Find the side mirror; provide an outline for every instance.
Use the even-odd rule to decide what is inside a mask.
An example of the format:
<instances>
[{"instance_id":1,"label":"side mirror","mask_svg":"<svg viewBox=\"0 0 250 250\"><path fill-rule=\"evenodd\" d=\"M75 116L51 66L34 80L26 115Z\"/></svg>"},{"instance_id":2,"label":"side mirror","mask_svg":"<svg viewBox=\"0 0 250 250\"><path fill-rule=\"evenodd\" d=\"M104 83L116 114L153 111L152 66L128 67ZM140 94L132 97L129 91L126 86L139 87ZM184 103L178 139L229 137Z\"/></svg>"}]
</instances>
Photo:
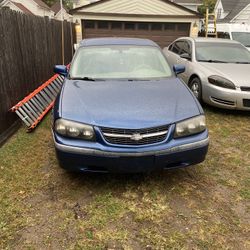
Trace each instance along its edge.
<instances>
[{"instance_id":1,"label":"side mirror","mask_svg":"<svg viewBox=\"0 0 250 250\"><path fill-rule=\"evenodd\" d=\"M181 58L191 61L191 58L190 54L186 53L184 53L180 55Z\"/></svg>"},{"instance_id":2,"label":"side mirror","mask_svg":"<svg viewBox=\"0 0 250 250\"><path fill-rule=\"evenodd\" d=\"M176 75L180 74L185 72L185 66L183 65L175 65L174 64L173 69Z\"/></svg>"},{"instance_id":3,"label":"side mirror","mask_svg":"<svg viewBox=\"0 0 250 250\"><path fill-rule=\"evenodd\" d=\"M68 70L66 66L64 65L55 65L54 69L54 73L64 76L67 76L68 72Z\"/></svg>"}]
</instances>

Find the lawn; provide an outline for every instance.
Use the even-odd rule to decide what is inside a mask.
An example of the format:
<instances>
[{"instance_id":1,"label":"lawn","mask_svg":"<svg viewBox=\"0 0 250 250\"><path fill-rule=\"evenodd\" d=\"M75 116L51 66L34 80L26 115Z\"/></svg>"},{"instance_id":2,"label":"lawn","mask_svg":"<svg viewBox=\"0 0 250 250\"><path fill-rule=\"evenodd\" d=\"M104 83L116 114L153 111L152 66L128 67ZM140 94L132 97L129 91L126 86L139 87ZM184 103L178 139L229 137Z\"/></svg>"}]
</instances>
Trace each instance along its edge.
<instances>
[{"instance_id":1,"label":"lawn","mask_svg":"<svg viewBox=\"0 0 250 250\"><path fill-rule=\"evenodd\" d=\"M34 133L27 134L24 128L20 129L0 150L0 249L145 249L250 249L250 206L250 114L241 112L231 112L205 107L211 142L209 152L206 160L203 164L185 169L160 172L149 175L111 175L89 174L70 174L59 168L55 156L50 129L50 116L46 118Z\"/></svg>"}]
</instances>

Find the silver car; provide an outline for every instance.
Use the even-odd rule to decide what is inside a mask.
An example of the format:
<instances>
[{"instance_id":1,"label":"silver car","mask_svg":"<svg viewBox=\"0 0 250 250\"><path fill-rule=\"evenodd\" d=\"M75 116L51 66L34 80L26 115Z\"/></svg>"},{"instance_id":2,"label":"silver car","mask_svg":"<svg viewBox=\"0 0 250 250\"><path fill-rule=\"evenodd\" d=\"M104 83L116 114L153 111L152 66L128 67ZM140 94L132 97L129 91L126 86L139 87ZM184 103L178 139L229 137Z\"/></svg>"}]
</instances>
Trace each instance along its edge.
<instances>
[{"instance_id":1,"label":"silver car","mask_svg":"<svg viewBox=\"0 0 250 250\"><path fill-rule=\"evenodd\" d=\"M206 38L194 38L184 37L176 40L168 47L164 49L164 53L171 65L182 64L186 66L186 71L179 76L190 88L194 94L199 100L214 106L227 109L250 110L250 53L243 45L238 42L224 39Z\"/></svg>"}]
</instances>

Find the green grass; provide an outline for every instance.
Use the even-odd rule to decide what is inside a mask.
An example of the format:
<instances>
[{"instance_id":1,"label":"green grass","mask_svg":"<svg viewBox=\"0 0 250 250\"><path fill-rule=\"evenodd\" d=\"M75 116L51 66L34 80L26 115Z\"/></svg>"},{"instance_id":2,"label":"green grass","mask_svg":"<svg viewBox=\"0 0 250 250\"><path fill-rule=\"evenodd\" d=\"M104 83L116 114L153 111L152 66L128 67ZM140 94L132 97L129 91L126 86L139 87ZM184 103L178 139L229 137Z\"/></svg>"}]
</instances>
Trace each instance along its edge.
<instances>
[{"instance_id":1,"label":"green grass","mask_svg":"<svg viewBox=\"0 0 250 250\"><path fill-rule=\"evenodd\" d=\"M206 107L205 111L210 132L211 143L206 161L198 166L194 166L187 169L155 173L151 175L131 175L69 174L58 167L50 131L49 115L34 132L28 135L22 127L0 150L0 249L126 249L229 249L250 249L249 239L250 157L250 117L248 113L236 112L230 112Z\"/></svg>"}]
</instances>

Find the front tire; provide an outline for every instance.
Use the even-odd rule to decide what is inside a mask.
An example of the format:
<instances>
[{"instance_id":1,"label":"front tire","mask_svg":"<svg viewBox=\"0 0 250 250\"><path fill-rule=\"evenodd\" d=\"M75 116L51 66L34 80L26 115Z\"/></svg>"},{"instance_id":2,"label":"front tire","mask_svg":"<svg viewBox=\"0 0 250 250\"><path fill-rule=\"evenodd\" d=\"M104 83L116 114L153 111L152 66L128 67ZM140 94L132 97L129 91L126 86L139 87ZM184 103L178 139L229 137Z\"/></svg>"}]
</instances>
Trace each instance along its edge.
<instances>
[{"instance_id":1,"label":"front tire","mask_svg":"<svg viewBox=\"0 0 250 250\"><path fill-rule=\"evenodd\" d=\"M189 84L189 88L190 88L192 92L199 101L200 102L202 102L202 88L200 79L198 77L194 77L196 78L193 78Z\"/></svg>"}]
</instances>

